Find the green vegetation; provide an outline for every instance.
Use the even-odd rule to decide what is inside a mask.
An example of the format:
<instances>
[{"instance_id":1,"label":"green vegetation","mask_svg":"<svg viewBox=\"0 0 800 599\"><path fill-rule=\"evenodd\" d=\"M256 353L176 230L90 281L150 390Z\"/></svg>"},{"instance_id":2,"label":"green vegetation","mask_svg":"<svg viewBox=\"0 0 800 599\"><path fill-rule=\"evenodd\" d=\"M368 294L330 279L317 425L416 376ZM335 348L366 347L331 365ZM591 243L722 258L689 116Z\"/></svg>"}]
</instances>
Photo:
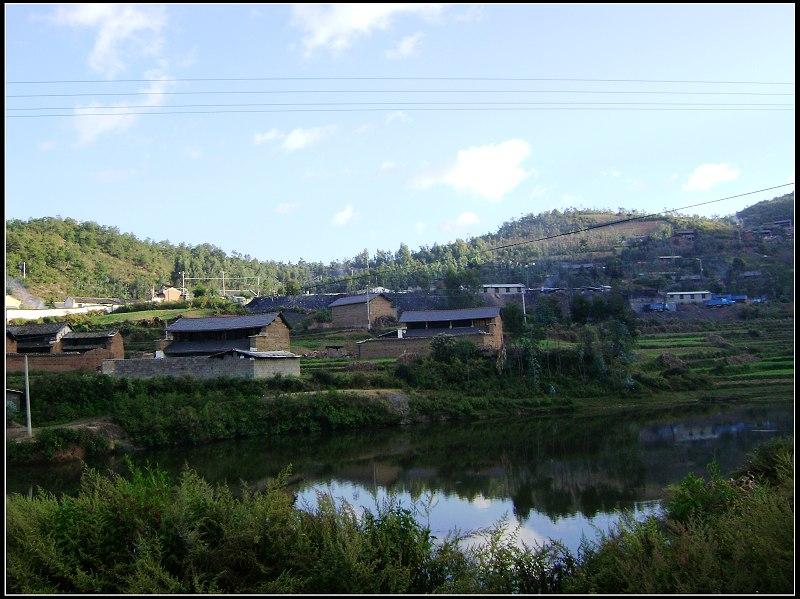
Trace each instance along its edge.
<instances>
[{"instance_id":1,"label":"green vegetation","mask_svg":"<svg viewBox=\"0 0 800 599\"><path fill-rule=\"evenodd\" d=\"M650 518L642 523L625 522L614 532L583 548L578 569L564 589L573 592L592 593L790 593L793 586L794 553L793 548L793 445L790 439L778 439L762 446L750 457L748 465L733 478L725 478L713 467L708 481L691 474L669 489L664 519Z\"/></svg>"},{"instance_id":2,"label":"green vegetation","mask_svg":"<svg viewBox=\"0 0 800 599\"><path fill-rule=\"evenodd\" d=\"M7 580L11 593L323 593L555 593L559 592L710 593L791 593L793 581L793 468L791 440L781 440L760 448L735 479L725 479L712 468L708 481L690 474L670 491L664 517L626 523L596 543L586 543L576 557L555 542L533 547L516 545L513 535L504 534L502 521L490 530L485 542L466 548L455 534L439 540L408 511L391 501L360 516L347 504L337 505L330 496L321 496L314 510L300 510L284 487L290 474L287 469L262 491L246 490L237 498L227 486L212 486L188 469L175 482L159 469L134 467L129 461L127 475L105 475L86 469L77 496L56 496L40 491L32 498L12 494L7 501Z\"/></svg>"},{"instance_id":3,"label":"green vegetation","mask_svg":"<svg viewBox=\"0 0 800 599\"><path fill-rule=\"evenodd\" d=\"M732 285L747 293L769 293L771 297L792 297L792 240L767 245L757 240L743 244L737 239L735 225L731 219L671 216L635 221L574 236L557 237L546 242L516 246L488 253L488 248L557 234L636 215L622 209L614 211L570 210L528 215L503 224L497 232L441 245L424 246L413 252L403 243L396 252L378 250L372 257L366 249L350 259L328 263L263 261L233 252L231 256L209 243L196 246L140 240L113 227L53 217L7 221L6 268L13 277L18 271L18 265L25 261L28 275L24 282L29 291L49 302L60 301L68 294L145 299L153 286L179 283L182 270L197 277L217 277L222 270L234 276L260 277L264 294L297 294L309 281L340 280L345 273L370 271L370 283L398 290L442 281L454 307L470 300L460 289L473 290L481 283L502 280L526 281L535 286L551 272L560 270L561 260L592 261L589 270L559 272L561 286L611 284L634 290L638 284L681 286L654 273L642 273L637 261L657 261L657 256L675 253L669 238L674 229L692 228L701 234L691 247L682 247L683 260L676 266L682 275L696 273L696 257L701 257L707 273L716 273L709 287ZM793 194L767 202L761 202L739 213L745 222L792 217ZM328 285L327 291L352 291L364 286L364 281L359 279ZM763 269L763 281L737 278L744 270ZM214 301L217 289L200 286L196 298Z\"/></svg>"},{"instance_id":4,"label":"green vegetation","mask_svg":"<svg viewBox=\"0 0 800 599\"><path fill-rule=\"evenodd\" d=\"M790 219L794 224L794 193L790 193L770 200L762 201L748 207L737 213L737 217L742 220L743 224L746 228L750 228L765 225L770 225L776 221Z\"/></svg>"},{"instance_id":5,"label":"green vegetation","mask_svg":"<svg viewBox=\"0 0 800 599\"><path fill-rule=\"evenodd\" d=\"M24 441L7 444L6 460L11 463L47 462L62 459L80 458L107 453L112 449L109 441L89 431L58 427L41 430L32 441Z\"/></svg>"}]
</instances>

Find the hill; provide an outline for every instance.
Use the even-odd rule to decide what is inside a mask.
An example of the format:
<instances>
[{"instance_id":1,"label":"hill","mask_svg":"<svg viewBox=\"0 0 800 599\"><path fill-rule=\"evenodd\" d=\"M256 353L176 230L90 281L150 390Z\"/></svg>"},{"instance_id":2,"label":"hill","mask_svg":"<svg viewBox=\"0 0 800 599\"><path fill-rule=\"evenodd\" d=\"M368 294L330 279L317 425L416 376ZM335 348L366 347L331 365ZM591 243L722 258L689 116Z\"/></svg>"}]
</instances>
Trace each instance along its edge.
<instances>
[{"instance_id":1,"label":"hill","mask_svg":"<svg viewBox=\"0 0 800 599\"><path fill-rule=\"evenodd\" d=\"M445 280L449 286L512 279L538 285L547 278L559 261L593 260L622 261L629 266L648 252L631 251L645 242L650 253L669 250L666 241L674 230L690 228L716 239L732 239L737 228L731 219L674 216L647 218L575 235L558 236L573 230L621 219L646 215L634 211L554 210L505 222L493 233L440 245L424 246L413 252L403 243L396 252L380 250L371 256L366 249L349 260L327 263L263 261L234 252L231 256L209 243L196 246L140 239L130 234L94 223L54 217L7 221L6 261L7 273L18 276L20 263L25 262L27 276L22 283L33 294L51 302L62 300L66 295L109 296L144 300L153 286L180 284L182 271L194 277L218 277L223 269L228 277L260 277L261 294L298 293L300 286L317 281L332 281L350 274L368 272L368 277L326 285L321 291L346 292L372 284L401 289L418 286L426 289L434 281ZM741 212L748 219L761 218L776 219L786 213L789 195L752 206ZM494 251L490 248L545 237L553 239ZM611 272L592 274L593 284L609 281ZM720 249L709 246L708 251Z\"/></svg>"},{"instance_id":2,"label":"hill","mask_svg":"<svg viewBox=\"0 0 800 599\"><path fill-rule=\"evenodd\" d=\"M794 223L794 192L783 196L752 205L737 213L736 215L742 222L743 227L748 228L756 227L767 224L771 224L776 221L790 219Z\"/></svg>"}]
</instances>

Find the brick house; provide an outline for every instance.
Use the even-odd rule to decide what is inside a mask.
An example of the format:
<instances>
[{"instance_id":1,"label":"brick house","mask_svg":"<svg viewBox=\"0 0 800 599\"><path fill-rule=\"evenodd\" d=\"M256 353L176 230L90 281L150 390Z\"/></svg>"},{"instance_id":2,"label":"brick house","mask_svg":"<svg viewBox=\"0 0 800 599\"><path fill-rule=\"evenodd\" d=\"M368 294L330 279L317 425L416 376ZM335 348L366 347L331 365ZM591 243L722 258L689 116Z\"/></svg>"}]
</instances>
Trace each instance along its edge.
<instances>
[{"instance_id":1,"label":"brick house","mask_svg":"<svg viewBox=\"0 0 800 599\"><path fill-rule=\"evenodd\" d=\"M491 352L498 352L503 347L503 329L499 306L487 306L487 307L447 310L405 311L401 316L396 338L387 336L356 343L359 358L397 357L406 353L425 354L430 353L430 343L436 337L442 335L456 337L473 342L478 348Z\"/></svg>"},{"instance_id":2,"label":"brick house","mask_svg":"<svg viewBox=\"0 0 800 599\"><path fill-rule=\"evenodd\" d=\"M71 332L63 336L61 340L62 346L62 352L73 352L83 354L90 351L100 349L112 352L108 359L124 358L124 345L122 335L117 331L113 330L111 331L75 332Z\"/></svg>"},{"instance_id":3,"label":"brick house","mask_svg":"<svg viewBox=\"0 0 800 599\"><path fill-rule=\"evenodd\" d=\"M11 372L24 370L26 357L30 370L35 371L64 372L77 370L86 371L98 371L104 359L124 358L124 349L122 335L117 331L73 332L68 326L60 322L42 325L26 325L9 328L6 335L6 370Z\"/></svg>"},{"instance_id":4,"label":"brick house","mask_svg":"<svg viewBox=\"0 0 800 599\"><path fill-rule=\"evenodd\" d=\"M371 328L377 319L383 317L397 318L397 312L392 301L384 293L374 294L365 294L339 298L330 304L333 325L337 328Z\"/></svg>"},{"instance_id":5,"label":"brick house","mask_svg":"<svg viewBox=\"0 0 800 599\"><path fill-rule=\"evenodd\" d=\"M160 344L166 356L206 356L235 349L245 351L268 352L290 350L290 325L280 312L241 316L230 316L199 318L181 318L166 328L166 338Z\"/></svg>"},{"instance_id":6,"label":"brick house","mask_svg":"<svg viewBox=\"0 0 800 599\"><path fill-rule=\"evenodd\" d=\"M180 301L183 297L182 291L174 287L162 287L160 291L156 294L154 290L151 290L151 301L156 303L167 302L173 302Z\"/></svg>"},{"instance_id":7,"label":"brick house","mask_svg":"<svg viewBox=\"0 0 800 599\"><path fill-rule=\"evenodd\" d=\"M67 323L45 323L43 324L9 325L7 329L16 340L15 353L26 354L39 354L60 353L62 349L62 338L73 330Z\"/></svg>"}]
</instances>

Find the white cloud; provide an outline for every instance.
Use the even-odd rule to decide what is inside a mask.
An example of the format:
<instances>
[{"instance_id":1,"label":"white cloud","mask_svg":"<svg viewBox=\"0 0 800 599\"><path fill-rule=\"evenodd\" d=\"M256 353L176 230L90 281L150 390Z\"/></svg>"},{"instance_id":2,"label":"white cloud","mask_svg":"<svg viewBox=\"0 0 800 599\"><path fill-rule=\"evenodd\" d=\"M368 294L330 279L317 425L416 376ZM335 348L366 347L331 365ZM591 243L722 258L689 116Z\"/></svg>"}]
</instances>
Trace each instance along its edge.
<instances>
[{"instance_id":1,"label":"white cloud","mask_svg":"<svg viewBox=\"0 0 800 599\"><path fill-rule=\"evenodd\" d=\"M478 216L472 212L464 212L458 216L455 220L446 220L440 223L440 229L445 232L459 232L468 229L472 227L480 222Z\"/></svg>"},{"instance_id":2,"label":"white cloud","mask_svg":"<svg viewBox=\"0 0 800 599\"><path fill-rule=\"evenodd\" d=\"M79 105L74 110L74 125L78 133L78 145L85 145L94 141L101 135L117 131L124 131L134 124L137 118L135 114L128 114L131 110L127 103L119 103L108 105L94 102L84 106ZM166 100L165 92L171 78L162 74L157 70L145 72L145 79L153 79L147 87L139 90L146 94L143 100L139 100L137 105L145 108L163 106ZM137 108L134 112L139 112L143 108Z\"/></svg>"},{"instance_id":3,"label":"white cloud","mask_svg":"<svg viewBox=\"0 0 800 599\"><path fill-rule=\"evenodd\" d=\"M532 199L536 199L544 196L549 193L553 189L549 186L540 185L536 185L531 191L529 197Z\"/></svg>"},{"instance_id":4,"label":"white cloud","mask_svg":"<svg viewBox=\"0 0 800 599\"><path fill-rule=\"evenodd\" d=\"M297 204L284 202L279 204L275 206L274 211L279 214L287 214L293 211L297 208Z\"/></svg>"},{"instance_id":5,"label":"white cloud","mask_svg":"<svg viewBox=\"0 0 800 599\"><path fill-rule=\"evenodd\" d=\"M340 211L336 213L331 221L333 225L338 226L343 226L347 224L353 217L355 213L352 205L348 204Z\"/></svg>"},{"instance_id":6,"label":"white cloud","mask_svg":"<svg viewBox=\"0 0 800 599\"><path fill-rule=\"evenodd\" d=\"M403 59L416 53L420 41L423 35L420 31L419 33L402 38L395 48L390 49L386 53L386 57L393 60Z\"/></svg>"},{"instance_id":7,"label":"white cloud","mask_svg":"<svg viewBox=\"0 0 800 599\"><path fill-rule=\"evenodd\" d=\"M331 134L336 128L335 124L326 126L313 128L296 128L288 133L284 133L276 129L271 130L263 133L256 133L253 138L253 145L259 145L273 141L281 141L281 146L285 151L290 152L305 148L318 143Z\"/></svg>"},{"instance_id":8,"label":"white cloud","mask_svg":"<svg viewBox=\"0 0 800 599\"><path fill-rule=\"evenodd\" d=\"M46 152L52 150L56 147L56 142L53 140L46 140L38 143L38 149L43 152Z\"/></svg>"},{"instance_id":9,"label":"white cloud","mask_svg":"<svg viewBox=\"0 0 800 599\"><path fill-rule=\"evenodd\" d=\"M199 148L195 146L185 147L185 152L188 157L195 160L201 158L203 155L203 151Z\"/></svg>"},{"instance_id":10,"label":"white cloud","mask_svg":"<svg viewBox=\"0 0 800 599\"><path fill-rule=\"evenodd\" d=\"M321 47L338 53L350 47L356 38L367 36L375 30L385 30L390 26L394 17L403 13L429 17L438 15L443 9L442 5L436 4L336 4L332 5L310 4L293 6L293 24L303 32L303 45L307 57Z\"/></svg>"},{"instance_id":11,"label":"white cloud","mask_svg":"<svg viewBox=\"0 0 800 599\"><path fill-rule=\"evenodd\" d=\"M399 171L399 166L395 162L389 161L384 161L379 168L379 172L384 173L390 173Z\"/></svg>"},{"instance_id":12,"label":"white cloud","mask_svg":"<svg viewBox=\"0 0 800 599\"><path fill-rule=\"evenodd\" d=\"M282 146L287 151L293 151L305 148L318 143L333 132L336 128L334 124L329 126L304 129L299 128L291 131L284 140Z\"/></svg>"},{"instance_id":13,"label":"white cloud","mask_svg":"<svg viewBox=\"0 0 800 599\"><path fill-rule=\"evenodd\" d=\"M417 234L421 234L427 227L427 223L420 221L419 221L415 223L414 227Z\"/></svg>"},{"instance_id":14,"label":"white cloud","mask_svg":"<svg viewBox=\"0 0 800 599\"><path fill-rule=\"evenodd\" d=\"M501 143L467 148L458 152L455 163L442 174L422 177L417 180L416 187L427 188L437 184L445 184L457 190L469 192L494 202L500 201L523 181L534 173L533 169L527 170L521 165L530 153L529 143L519 139L512 139Z\"/></svg>"},{"instance_id":15,"label":"white cloud","mask_svg":"<svg viewBox=\"0 0 800 599\"><path fill-rule=\"evenodd\" d=\"M409 122L413 119L404 111L394 111L387 114L385 118L385 123L391 123L395 121L402 122Z\"/></svg>"},{"instance_id":16,"label":"white cloud","mask_svg":"<svg viewBox=\"0 0 800 599\"><path fill-rule=\"evenodd\" d=\"M253 138L253 145L261 145L270 141L274 141L283 138L283 134L276 129L271 129L270 131L262 133L256 133Z\"/></svg>"},{"instance_id":17,"label":"white cloud","mask_svg":"<svg viewBox=\"0 0 800 599\"><path fill-rule=\"evenodd\" d=\"M72 5L58 5L51 19L60 25L96 29L95 43L88 57L88 63L91 69L109 78L113 77L126 69L126 60L130 57L145 55L157 55L163 43L161 32L166 22L166 14L164 6L121 4L76 4Z\"/></svg>"},{"instance_id":18,"label":"white cloud","mask_svg":"<svg viewBox=\"0 0 800 599\"><path fill-rule=\"evenodd\" d=\"M740 175L739 171L727 164L704 164L697 167L689 177L687 181L683 186L683 191L704 191L724 182L736 180Z\"/></svg>"}]
</instances>

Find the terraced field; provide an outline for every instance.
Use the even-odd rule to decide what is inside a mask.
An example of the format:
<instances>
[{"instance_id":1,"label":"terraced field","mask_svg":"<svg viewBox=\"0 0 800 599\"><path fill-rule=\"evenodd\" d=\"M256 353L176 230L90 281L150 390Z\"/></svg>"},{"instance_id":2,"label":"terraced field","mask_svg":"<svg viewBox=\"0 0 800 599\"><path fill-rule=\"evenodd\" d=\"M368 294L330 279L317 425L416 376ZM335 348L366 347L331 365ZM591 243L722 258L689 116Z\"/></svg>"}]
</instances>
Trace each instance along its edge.
<instances>
[{"instance_id":1,"label":"terraced field","mask_svg":"<svg viewBox=\"0 0 800 599\"><path fill-rule=\"evenodd\" d=\"M782 394L794 385L794 322L788 319L771 319L745 322L716 323L714 331L690 333L653 333L640 336L637 352L645 367L654 365L662 354L667 353L680 359L693 372L706 374L712 378L715 389L747 390L748 394L763 390L763 394L770 394L775 387Z\"/></svg>"}]
</instances>

